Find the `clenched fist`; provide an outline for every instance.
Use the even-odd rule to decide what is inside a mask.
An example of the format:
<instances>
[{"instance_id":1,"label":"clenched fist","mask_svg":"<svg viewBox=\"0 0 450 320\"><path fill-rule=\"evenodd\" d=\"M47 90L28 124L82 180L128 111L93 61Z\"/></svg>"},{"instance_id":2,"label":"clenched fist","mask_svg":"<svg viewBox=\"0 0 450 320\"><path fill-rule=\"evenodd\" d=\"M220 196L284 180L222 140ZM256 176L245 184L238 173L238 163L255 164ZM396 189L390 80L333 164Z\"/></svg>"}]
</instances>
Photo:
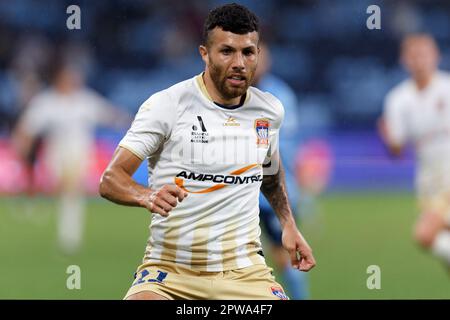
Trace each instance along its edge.
<instances>
[{"instance_id":1,"label":"clenched fist","mask_svg":"<svg viewBox=\"0 0 450 320\"><path fill-rule=\"evenodd\" d=\"M147 208L150 212L159 214L162 216L167 217L172 209L177 206L178 202L181 202L189 194L183 190L175 185L164 185L163 187L157 190L151 190L146 198L143 203L143 206Z\"/></svg>"}]
</instances>

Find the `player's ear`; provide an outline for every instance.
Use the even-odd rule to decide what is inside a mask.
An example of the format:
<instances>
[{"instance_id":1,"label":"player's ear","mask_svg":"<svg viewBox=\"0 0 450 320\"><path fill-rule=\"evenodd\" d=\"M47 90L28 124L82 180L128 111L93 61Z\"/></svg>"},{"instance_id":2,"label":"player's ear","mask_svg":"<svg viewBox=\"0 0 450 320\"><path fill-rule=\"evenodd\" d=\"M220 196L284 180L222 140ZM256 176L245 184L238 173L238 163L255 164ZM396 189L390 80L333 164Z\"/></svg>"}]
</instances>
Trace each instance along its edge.
<instances>
[{"instance_id":1,"label":"player's ear","mask_svg":"<svg viewBox=\"0 0 450 320\"><path fill-rule=\"evenodd\" d=\"M199 52L202 58L202 60L206 63L204 64L208 64L208 51L206 47L207 46L201 45L199 47Z\"/></svg>"}]
</instances>

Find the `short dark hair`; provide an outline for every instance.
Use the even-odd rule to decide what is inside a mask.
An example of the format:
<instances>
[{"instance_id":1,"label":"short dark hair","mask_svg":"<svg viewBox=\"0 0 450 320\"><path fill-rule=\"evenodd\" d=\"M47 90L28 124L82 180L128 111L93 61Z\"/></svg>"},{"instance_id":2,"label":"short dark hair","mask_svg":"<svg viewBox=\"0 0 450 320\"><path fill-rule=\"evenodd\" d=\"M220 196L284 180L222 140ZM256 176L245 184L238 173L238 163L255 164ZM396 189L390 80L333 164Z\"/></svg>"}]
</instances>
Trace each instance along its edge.
<instances>
[{"instance_id":1,"label":"short dark hair","mask_svg":"<svg viewBox=\"0 0 450 320\"><path fill-rule=\"evenodd\" d=\"M213 9L208 15L205 21L203 31L203 44L207 44L210 31L217 27L221 27L224 31L228 31L237 34L244 34L255 31L259 33L259 22L256 15L244 6L235 3L231 3Z\"/></svg>"}]
</instances>

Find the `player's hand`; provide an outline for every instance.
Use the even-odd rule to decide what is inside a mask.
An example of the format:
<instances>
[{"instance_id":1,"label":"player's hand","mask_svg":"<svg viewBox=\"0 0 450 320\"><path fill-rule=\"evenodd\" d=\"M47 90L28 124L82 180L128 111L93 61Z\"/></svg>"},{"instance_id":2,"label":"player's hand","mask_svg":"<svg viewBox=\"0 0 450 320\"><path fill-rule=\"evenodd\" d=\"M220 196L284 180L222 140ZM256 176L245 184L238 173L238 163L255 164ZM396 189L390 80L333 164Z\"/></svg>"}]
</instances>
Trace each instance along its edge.
<instances>
[{"instance_id":1,"label":"player's hand","mask_svg":"<svg viewBox=\"0 0 450 320\"><path fill-rule=\"evenodd\" d=\"M312 253L312 250L306 241L298 230L295 224L291 223L284 226L282 235L282 239L283 247L288 251L290 258L292 266L298 270L307 272L313 268L316 264L315 258Z\"/></svg>"},{"instance_id":2,"label":"player's hand","mask_svg":"<svg viewBox=\"0 0 450 320\"><path fill-rule=\"evenodd\" d=\"M144 205L150 212L159 214L162 216L167 217L172 209L177 206L178 202L181 202L189 194L183 190L175 185L164 185L163 187L157 190L151 190L145 200Z\"/></svg>"}]
</instances>

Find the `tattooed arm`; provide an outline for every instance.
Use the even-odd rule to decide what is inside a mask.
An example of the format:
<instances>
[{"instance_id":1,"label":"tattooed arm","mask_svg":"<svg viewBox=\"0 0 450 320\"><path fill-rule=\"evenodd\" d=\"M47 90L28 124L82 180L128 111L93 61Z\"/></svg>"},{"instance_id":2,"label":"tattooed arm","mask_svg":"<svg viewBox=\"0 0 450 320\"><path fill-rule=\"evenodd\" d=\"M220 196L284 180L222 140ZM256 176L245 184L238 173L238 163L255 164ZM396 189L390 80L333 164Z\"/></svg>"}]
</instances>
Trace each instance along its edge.
<instances>
[{"instance_id":1,"label":"tattooed arm","mask_svg":"<svg viewBox=\"0 0 450 320\"><path fill-rule=\"evenodd\" d=\"M285 176L284 169L280 161L279 169L276 174L264 176L261 188L262 192L274 210L282 226L282 242L283 246L289 253L291 260L292 266L302 271L308 271L316 265L311 249L298 229L289 204L285 181Z\"/></svg>"}]
</instances>

